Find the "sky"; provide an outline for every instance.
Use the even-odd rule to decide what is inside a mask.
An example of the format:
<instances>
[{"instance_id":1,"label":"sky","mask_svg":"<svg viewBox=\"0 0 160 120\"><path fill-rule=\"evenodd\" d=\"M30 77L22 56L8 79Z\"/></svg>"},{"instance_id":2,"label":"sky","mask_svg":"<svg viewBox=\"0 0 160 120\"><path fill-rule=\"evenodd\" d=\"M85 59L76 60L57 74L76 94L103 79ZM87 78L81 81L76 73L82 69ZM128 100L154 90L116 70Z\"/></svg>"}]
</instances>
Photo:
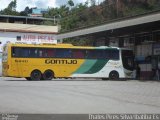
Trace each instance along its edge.
<instances>
[{"instance_id":1,"label":"sky","mask_svg":"<svg viewBox=\"0 0 160 120\"><path fill-rule=\"evenodd\" d=\"M30 8L34 7L41 8L49 8L47 7L51 8L60 6L66 4L68 0L17 0L17 9L15 10L19 11L23 11L25 8L26 7L28 6ZM2 10L8 6L8 4L13 0L0 0L0 10ZM79 3L83 3L87 1L85 0L74 0L72 1L76 4ZM96 0L99 1L103 1L101 0Z\"/></svg>"}]
</instances>

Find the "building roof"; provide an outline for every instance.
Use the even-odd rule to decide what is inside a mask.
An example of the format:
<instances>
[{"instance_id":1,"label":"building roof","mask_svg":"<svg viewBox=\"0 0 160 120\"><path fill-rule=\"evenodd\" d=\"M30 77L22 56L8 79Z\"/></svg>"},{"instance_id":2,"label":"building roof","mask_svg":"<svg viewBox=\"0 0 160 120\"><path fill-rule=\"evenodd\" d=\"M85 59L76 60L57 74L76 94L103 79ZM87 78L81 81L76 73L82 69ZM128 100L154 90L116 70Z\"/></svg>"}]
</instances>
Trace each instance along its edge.
<instances>
[{"instance_id":1,"label":"building roof","mask_svg":"<svg viewBox=\"0 0 160 120\"><path fill-rule=\"evenodd\" d=\"M39 25L25 24L9 23L4 23L0 22L0 31L5 32L22 32L33 33L37 33L52 34L57 34L58 32L59 27L57 26L51 26Z\"/></svg>"},{"instance_id":2,"label":"building roof","mask_svg":"<svg viewBox=\"0 0 160 120\"><path fill-rule=\"evenodd\" d=\"M116 29L123 28L131 26L134 26L142 24L156 22L156 21L160 21L160 12L158 12L160 11L146 14L144 14L131 17L128 17L124 19L121 19L110 21L101 25L93 26L80 29L79 29L72 31L64 33L60 33L57 37L59 39L61 39L73 37L85 35L95 33L106 31L112 30L110 31L112 31Z\"/></svg>"},{"instance_id":3,"label":"building roof","mask_svg":"<svg viewBox=\"0 0 160 120\"><path fill-rule=\"evenodd\" d=\"M19 16L5 15L0 15L0 18L15 18L24 19L37 20L42 20L55 21L53 20L55 19L51 18L38 17L24 16Z\"/></svg>"}]
</instances>

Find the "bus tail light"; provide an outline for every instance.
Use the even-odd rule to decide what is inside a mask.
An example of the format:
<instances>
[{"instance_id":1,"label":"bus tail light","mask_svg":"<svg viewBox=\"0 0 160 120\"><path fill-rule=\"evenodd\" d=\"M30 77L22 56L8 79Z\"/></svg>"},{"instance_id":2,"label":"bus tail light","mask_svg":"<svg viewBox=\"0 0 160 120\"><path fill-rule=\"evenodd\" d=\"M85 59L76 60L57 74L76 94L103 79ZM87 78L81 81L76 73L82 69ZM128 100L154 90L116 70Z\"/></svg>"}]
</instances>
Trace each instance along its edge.
<instances>
[{"instance_id":1,"label":"bus tail light","mask_svg":"<svg viewBox=\"0 0 160 120\"><path fill-rule=\"evenodd\" d=\"M6 69L9 69L9 65L5 66L8 68Z\"/></svg>"}]
</instances>

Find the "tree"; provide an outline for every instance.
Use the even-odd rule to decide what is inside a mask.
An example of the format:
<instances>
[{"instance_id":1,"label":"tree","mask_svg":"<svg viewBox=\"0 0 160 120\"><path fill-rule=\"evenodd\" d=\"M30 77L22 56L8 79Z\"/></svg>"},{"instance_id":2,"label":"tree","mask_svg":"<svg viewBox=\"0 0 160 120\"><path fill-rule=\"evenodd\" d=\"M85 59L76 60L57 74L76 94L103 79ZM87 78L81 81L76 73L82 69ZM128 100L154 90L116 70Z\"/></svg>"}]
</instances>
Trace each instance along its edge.
<instances>
[{"instance_id":1,"label":"tree","mask_svg":"<svg viewBox=\"0 0 160 120\"><path fill-rule=\"evenodd\" d=\"M96 4L96 0L90 0L91 6L95 6Z\"/></svg>"},{"instance_id":2,"label":"tree","mask_svg":"<svg viewBox=\"0 0 160 120\"><path fill-rule=\"evenodd\" d=\"M8 7L3 10L0 12L1 14L10 15L20 15L19 12L16 11L16 9L17 5L16 7L17 1L15 0L13 1L11 1L8 6Z\"/></svg>"},{"instance_id":3,"label":"tree","mask_svg":"<svg viewBox=\"0 0 160 120\"><path fill-rule=\"evenodd\" d=\"M17 0L14 0L10 2L8 6L8 10L9 9L13 11L16 11L17 4Z\"/></svg>"},{"instance_id":4,"label":"tree","mask_svg":"<svg viewBox=\"0 0 160 120\"><path fill-rule=\"evenodd\" d=\"M68 5L72 7L74 6L74 4L73 0L68 0Z\"/></svg>"},{"instance_id":5,"label":"tree","mask_svg":"<svg viewBox=\"0 0 160 120\"><path fill-rule=\"evenodd\" d=\"M22 16L28 16L29 12L31 11L28 6L23 10L25 11L21 11L20 14Z\"/></svg>"}]
</instances>

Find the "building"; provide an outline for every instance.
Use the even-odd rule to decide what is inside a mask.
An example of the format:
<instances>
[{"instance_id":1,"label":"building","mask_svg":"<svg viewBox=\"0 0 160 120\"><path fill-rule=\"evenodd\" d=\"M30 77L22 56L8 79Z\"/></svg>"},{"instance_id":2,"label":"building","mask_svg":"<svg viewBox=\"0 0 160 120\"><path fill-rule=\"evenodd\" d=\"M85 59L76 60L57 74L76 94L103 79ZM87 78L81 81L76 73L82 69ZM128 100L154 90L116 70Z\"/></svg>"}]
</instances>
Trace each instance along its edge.
<instances>
[{"instance_id":1,"label":"building","mask_svg":"<svg viewBox=\"0 0 160 120\"><path fill-rule=\"evenodd\" d=\"M74 31L64 33L57 35L58 39L68 38L72 38L81 37L85 39L91 39L95 42L94 43L93 45L98 46L105 46L103 45L109 46L113 46L129 48L134 50L135 54L135 61L140 64L139 65L141 69L141 79L155 79L153 76L153 70L159 67L160 70L160 13L159 11L155 11L149 13L128 17L107 22L100 25L93 26L80 29L78 29Z\"/></svg>"},{"instance_id":2,"label":"building","mask_svg":"<svg viewBox=\"0 0 160 120\"><path fill-rule=\"evenodd\" d=\"M49 10L40 8L34 7L36 8L31 8L31 13L27 15L29 16L36 17L42 17L44 12L45 13Z\"/></svg>"}]
</instances>

